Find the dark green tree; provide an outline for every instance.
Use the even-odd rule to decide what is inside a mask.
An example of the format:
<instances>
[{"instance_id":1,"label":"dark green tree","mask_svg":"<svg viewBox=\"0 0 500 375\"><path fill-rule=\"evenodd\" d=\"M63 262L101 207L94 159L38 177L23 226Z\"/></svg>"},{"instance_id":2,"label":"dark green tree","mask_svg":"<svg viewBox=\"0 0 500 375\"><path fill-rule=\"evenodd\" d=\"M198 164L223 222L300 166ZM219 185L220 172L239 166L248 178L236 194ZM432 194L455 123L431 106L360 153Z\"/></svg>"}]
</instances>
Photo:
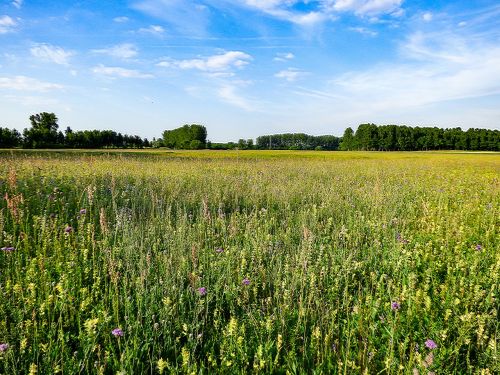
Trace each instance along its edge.
<instances>
[{"instance_id":1,"label":"dark green tree","mask_svg":"<svg viewBox=\"0 0 500 375\"><path fill-rule=\"evenodd\" d=\"M15 129L11 129L0 127L0 148L11 148L20 146L22 141L21 134Z\"/></svg>"}]
</instances>

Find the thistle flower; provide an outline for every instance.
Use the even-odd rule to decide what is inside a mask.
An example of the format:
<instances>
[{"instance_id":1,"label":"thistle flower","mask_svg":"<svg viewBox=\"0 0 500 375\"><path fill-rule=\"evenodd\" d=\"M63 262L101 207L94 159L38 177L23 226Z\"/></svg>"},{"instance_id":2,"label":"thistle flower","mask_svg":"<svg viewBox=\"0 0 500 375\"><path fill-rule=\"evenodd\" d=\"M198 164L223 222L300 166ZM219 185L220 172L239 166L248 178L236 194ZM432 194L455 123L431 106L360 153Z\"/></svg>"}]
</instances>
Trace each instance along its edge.
<instances>
[{"instance_id":1,"label":"thistle flower","mask_svg":"<svg viewBox=\"0 0 500 375\"><path fill-rule=\"evenodd\" d=\"M481 244L477 244L475 247L476 252L477 251L481 251L483 248Z\"/></svg>"},{"instance_id":2,"label":"thistle flower","mask_svg":"<svg viewBox=\"0 0 500 375\"><path fill-rule=\"evenodd\" d=\"M220 247L215 250L217 254L218 253L223 253L224 251L224 249Z\"/></svg>"},{"instance_id":3,"label":"thistle flower","mask_svg":"<svg viewBox=\"0 0 500 375\"><path fill-rule=\"evenodd\" d=\"M427 339L425 342L425 346L429 349L433 349L437 348L437 344L432 340L431 339Z\"/></svg>"},{"instance_id":4,"label":"thistle flower","mask_svg":"<svg viewBox=\"0 0 500 375\"><path fill-rule=\"evenodd\" d=\"M201 287L197 289L198 294L201 296L203 296L207 294L207 291L205 287Z\"/></svg>"},{"instance_id":5,"label":"thistle flower","mask_svg":"<svg viewBox=\"0 0 500 375\"><path fill-rule=\"evenodd\" d=\"M122 337L124 336L124 332L120 328L117 328L113 329L111 333L112 333L113 336L118 337Z\"/></svg>"},{"instance_id":6,"label":"thistle flower","mask_svg":"<svg viewBox=\"0 0 500 375\"><path fill-rule=\"evenodd\" d=\"M84 208L82 208L79 212L80 215L85 215L87 212L88 211Z\"/></svg>"},{"instance_id":7,"label":"thistle flower","mask_svg":"<svg viewBox=\"0 0 500 375\"><path fill-rule=\"evenodd\" d=\"M396 302L398 301L393 301L391 304L391 309L394 311L396 311L400 309L400 303Z\"/></svg>"},{"instance_id":8,"label":"thistle flower","mask_svg":"<svg viewBox=\"0 0 500 375\"><path fill-rule=\"evenodd\" d=\"M0 353L2 353L6 351L9 347L9 344L5 343L1 343L3 344L0 344Z\"/></svg>"},{"instance_id":9,"label":"thistle flower","mask_svg":"<svg viewBox=\"0 0 500 375\"><path fill-rule=\"evenodd\" d=\"M65 233L69 233L68 234L72 232L73 230L73 228L71 226L67 226L65 229Z\"/></svg>"},{"instance_id":10,"label":"thistle flower","mask_svg":"<svg viewBox=\"0 0 500 375\"><path fill-rule=\"evenodd\" d=\"M250 280L248 278L244 278L246 279L243 279L242 284L247 286L250 285Z\"/></svg>"}]
</instances>

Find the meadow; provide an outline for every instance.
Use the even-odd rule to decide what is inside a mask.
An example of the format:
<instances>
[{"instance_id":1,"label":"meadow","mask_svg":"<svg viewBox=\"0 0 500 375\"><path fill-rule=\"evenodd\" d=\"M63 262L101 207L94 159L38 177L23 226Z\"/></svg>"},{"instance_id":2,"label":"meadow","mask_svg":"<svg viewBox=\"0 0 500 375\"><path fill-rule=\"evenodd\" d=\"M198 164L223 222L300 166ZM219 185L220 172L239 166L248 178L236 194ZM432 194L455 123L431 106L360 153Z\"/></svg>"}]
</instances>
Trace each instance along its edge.
<instances>
[{"instance_id":1,"label":"meadow","mask_svg":"<svg viewBox=\"0 0 500 375\"><path fill-rule=\"evenodd\" d=\"M500 232L500 154L490 153L419 153L252 151L218 151L54 152L0 151L0 374L380 374L500 374Z\"/></svg>"}]
</instances>

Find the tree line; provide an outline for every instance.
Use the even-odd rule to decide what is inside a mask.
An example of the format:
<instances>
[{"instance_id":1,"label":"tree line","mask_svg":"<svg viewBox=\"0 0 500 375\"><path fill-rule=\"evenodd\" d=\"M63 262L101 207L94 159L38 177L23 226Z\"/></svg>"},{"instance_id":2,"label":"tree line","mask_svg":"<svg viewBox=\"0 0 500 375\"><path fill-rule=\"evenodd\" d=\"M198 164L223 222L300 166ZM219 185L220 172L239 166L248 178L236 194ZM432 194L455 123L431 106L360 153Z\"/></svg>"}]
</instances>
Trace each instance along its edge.
<instances>
[{"instance_id":1,"label":"tree line","mask_svg":"<svg viewBox=\"0 0 500 375\"><path fill-rule=\"evenodd\" d=\"M216 150L235 149L308 150L356 150L379 151L410 151L445 150L500 151L500 130L494 130L471 128L464 132L460 127L445 129L434 127L413 127L397 125L360 124L355 131L350 127L345 130L343 137L328 135L315 136L302 133L290 133L258 136L254 145L253 139L241 139L237 142L213 143L207 140L207 128L197 124L185 125L172 130L165 130L160 138L150 142L137 136L123 135L110 130L94 130L74 131L68 126L64 132L59 130L58 119L54 113L43 112L29 117L31 127L24 129L22 136L17 130L0 127L0 148L22 147L27 148L126 148L163 147L175 149L212 149Z\"/></svg>"},{"instance_id":2,"label":"tree line","mask_svg":"<svg viewBox=\"0 0 500 375\"><path fill-rule=\"evenodd\" d=\"M22 135L17 130L0 127L0 148L13 148L17 147L30 148L137 148L150 147L150 143L147 139L143 139L138 136L124 135L111 130L92 130L74 131L68 126L64 133L59 130L58 119L54 113L43 112L38 114L32 115L29 119L31 124L31 128L25 128Z\"/></svg>"},{"instance_id":3,"label":"tree line","mask_svg":"<svg viewBox=\"0 0 500 375\"><path fill-rule=\"evenodd\" d=\"M464 131L460 128L449 128L445 129L434 127L414 127L394 125L388 125L378 126L374 124L361 124L354 133L353 128L346 128L340 144L340 150L394 151L415 151L438 150L460 150L483 151L500 151L500 130L493 130L472 128Z\"/></svg>"}]
</instances>

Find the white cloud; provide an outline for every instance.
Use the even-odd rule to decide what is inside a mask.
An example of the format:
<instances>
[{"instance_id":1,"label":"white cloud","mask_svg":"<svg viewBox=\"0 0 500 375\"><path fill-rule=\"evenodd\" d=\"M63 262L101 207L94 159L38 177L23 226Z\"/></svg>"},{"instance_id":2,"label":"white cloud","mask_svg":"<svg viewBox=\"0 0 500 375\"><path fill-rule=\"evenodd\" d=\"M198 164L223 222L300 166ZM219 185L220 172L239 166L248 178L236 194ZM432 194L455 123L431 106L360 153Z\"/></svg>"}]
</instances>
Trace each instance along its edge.
<instances>
[{"instance_id":1,"label":"white cloud","mask_svg":"<svg viewBox=\"0 0 500 375\"><path fill-rule=\"evenodd\" d=\"M332 82L334 92L340 92L353 103L363 103L366 109L383 110L421 106L446 101L500 94L500 46L492 44L477 42L472 36L469 40L446 32L425 34L419 32L411 35L402 47L402 53L406 60L398 64L386 64L360 72L353 72L340 76Z\"/></svg>"},{"instance_id":2,"label":"white cloud","mask_svg":"<svg viewBox=\"0 0 500 375\"><path fill-rule=\"evenodd\" d=\"M161 26L156 25L152 25L146 28L140 28L139 31L141 33L146 33L156 35L161 35L165 33L165 29Z\"/></svg>"},{"instance_id":3,"label":"white cloud","mask_svg":"<svg viewBox=\"0 0 500 375\"><path fill-rule=\"evenodd\" d=\"M96 49L92 50L92 52L106 55L120 59L129 59L138 55L138 50L136 46L132 44L128 43L124 43L107 48L103 49Z\"/></svg>"},{"instance_id":4,"label":"white cloud","mask_svg":"<svg viewBox=\"0 0 500 375\"><path fill-rule=\"evenodd\" d=\"M5 34L11 32L13 32L16 26L17 26L17 22L9 16L5 15L1 16L0 17L0 34Z\"/></svg>"},{"instance_id":5,"label":"white cloud","mask_svg":"<svg viewBox=\"0 0 500 375\"><path fill-rule=\"evenodd\" d=\"M210 56L211 57L186 60L169 60L158 63L157 66L164 67L176 67L182 69L195 69L208 72L222 72L234 68L240 68L248 64L252 57L244 52L238 51L230 51L222 54Z\"/></svg>"},{"instance_id":6,"label":"white cloud","mask_svg":"<svg viewBox=\"0 0 500 375\"><path fill-rule=\"evenodd\" d=\"M429 12L427 12L422 15L422 19L426 22L428 22L432 21L433 17L433 14Z\"/></svg>"},{"instance_id":7,"label":"white cloud","mask_svg":"<svg viewBox=\"0 0 500 375\"><path fill-rule=\"evenodd\" d=\"M113 20L114 22L119 23L125 23L129 21L129 18L125 16L121 16L119 17L115 17Z\"/></svg>"},{"instance_id":8,"label":"white cloud","mask_svg":"<svg viewBox=\"0 0 500 375\"><path fill-rule=\"evenodd\" d=\"M389 14L394 12L398 15L403 0L330 0L325 2L328 9L340 12L353 12L358 15L368 15Z\"/></svg>"},{"instance_id":9,"label":"white cloud","mask_svg":"<svg viewBox=\"0 0 500 375\"><path fill-rule=\"evenodd\" d=\"M350 27L349 30L355 32L368 36L373 37L377 36L378 34L377 32L363 27Z\"/></svg>"},{"instance_id":10,"label":"white cloud","mask_svg":"<svg viewBox=\"0 0 500 375\"><path fill-rule=\"evenodd\" d=\"M287 53L277 53L275 58L272 60L276 61L283 62L291 60L295 58L295 56L293 53L289 52Z\"/></svg>"},{"instance_id":11,"label":"white cloud","mask_svg":"<svg viewBox=\"0 0 500 375\"><path fill-rule=\"evenodd\" d=\"M0 77L0 89L4 89L20 91L24 91L45 92L55 90L59 90L65 88L62 85L48 82L41 81L37 79L24 76L15 76L13 77Z\"/></svg>"},{"instance_id":12,"label":"white cloud","mask_svg":"<svg viewBox=\"0 0 500 375\"><path fill-rule=\"evenodd\" d=\"M111 67L105 66L101 64L91 70L96 74L106 76L110 78L142 78L140 79L154 78L154 76L150 74L141 72L136 70L119 67Z\"/></svg>"},{"instance_id":13,"label":"white cloud","mask_svg":"<svg viewBox=\"0 0 500 375\"><path fill-rule=\"evenodd\" d=\"M201 36L206 35L206 30L208 23L209 11L207 7L199 4L193 4L193 2L184 0L136 0L132 2L132 8L148 15L167 22L180 31L190 36Z\"/></svg>"},{"instance_id":14,"label":"white cloud","mask_svg":"<svg viewBox=\"0 0 500 375\"><path fill-rule=\"evenodd\" d=\"M221 86L217 91L217 95L224 101L232 105L245 110L250 111L254 110L254 106L245 98L238 94L237 90L237 86L229 84Z\"/></svg>"},{"instance_id":15,"label":"white cloud","mask_svg":"<svg viewBox=\"0 0 500 375\"><path fill-rule=\"evenodd\" d=\"M273 75L277 78L283 79L289 82L293 82L309 74L309 73L293 68L288 68L287 70L283 70Z\"/></svg>"},{"instance_id":16,"label":"white cloud","mask_svg":"<svg viewBox=\"0 0 500 375\"><path fill-rule=\"evenodd\" d=\"M69 65L69 58L74 55L74 52L69 51L65 51L63 48L46 44L38 44L30 49L31 55L39 59L61 65Z\"/></svg>"},{"instance_id":17,"label":"white cloud","mask_svg":"<svg viewBox=\"0 0 500 375\"><path fill-rule=\"evenodd\" d=\"M22 6L24 1L22 0L14 0L13 2L12 0L12 5L18 9L20 9Z\"/></svg>"}]
</instances>

